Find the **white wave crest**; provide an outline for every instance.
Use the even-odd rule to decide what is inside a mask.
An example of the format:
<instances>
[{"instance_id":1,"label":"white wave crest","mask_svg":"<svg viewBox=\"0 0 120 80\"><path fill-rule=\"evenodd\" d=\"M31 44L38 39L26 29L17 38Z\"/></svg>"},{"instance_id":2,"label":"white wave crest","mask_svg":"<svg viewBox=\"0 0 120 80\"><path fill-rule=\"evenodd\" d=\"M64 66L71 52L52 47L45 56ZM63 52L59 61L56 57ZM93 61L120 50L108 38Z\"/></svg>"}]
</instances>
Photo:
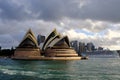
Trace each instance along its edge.
<instances>
[{"instance_id":1,"label":"white wave crest","mask_svg":"<svg viewBox=\"0 0 120 80\"><path fill-rule=\"evenodd\" d=\"M0 71L5 74L14 75L19 74L20 75L33 76L37 75L38 73L37 72L29 71L25 71L13 70L5 69L1 69Z\"/></svg>"}]
</instances>

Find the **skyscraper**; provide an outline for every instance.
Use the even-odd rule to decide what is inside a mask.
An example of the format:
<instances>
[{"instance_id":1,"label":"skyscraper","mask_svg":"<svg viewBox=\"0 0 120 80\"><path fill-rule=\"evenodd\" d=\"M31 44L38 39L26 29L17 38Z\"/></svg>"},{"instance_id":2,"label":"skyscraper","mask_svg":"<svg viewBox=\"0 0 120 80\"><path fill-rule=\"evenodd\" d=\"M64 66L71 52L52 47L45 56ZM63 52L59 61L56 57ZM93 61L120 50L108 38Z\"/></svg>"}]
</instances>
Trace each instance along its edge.
<instances>
[{"instance_id":1,"label":"skyscraper","mask_svg":"<svg viewBox=\"0 0 120 80\"><path fill-rule=\"evenodd\" d=\"M0 47L0 52L1 50L1 45Z\"/></svg>"},{"instance_id":2,"label":"skyscraper","mask_svg":"<svg viewBox=\"0 0 120 80\"><path fill-rule=\"evenodd\" d=\"M87 50L90 52L96 49L95 48L95 47L93 43L91 41L90 43L87 43L86 47L87 45Z\"/></svg>"},{"instance_id":3,"label":"skyscraper","mask_svg":"<svg viewBox=\"0 0 120 80\"><path fill-rule=\"evenodd\" d=\"M69 42L71 43L71 47L75 49L76 52L78 52L78 41L77 40Z\"/></svg>"},{"instance_id":4,"label":"skyscraper","mask_svg":"<svg viewBox=\"0 0 120 80\"><path fill-rule=\"evenodd\" d=\"M86 51L86 48L85 43L79 42L79 54L80 54Z\"/></svg>"},{"instance_id":5,"label":"skyscraper","mask_svg":"<svg viewBox=\"0 0 120 80\"><path fill-rule=\"evenodd\" d=\"M38 46L39 45L41 44L39 43L43 43L45 40L45 36L39 34L37 37Z\"/></svg>"}]
</instances>

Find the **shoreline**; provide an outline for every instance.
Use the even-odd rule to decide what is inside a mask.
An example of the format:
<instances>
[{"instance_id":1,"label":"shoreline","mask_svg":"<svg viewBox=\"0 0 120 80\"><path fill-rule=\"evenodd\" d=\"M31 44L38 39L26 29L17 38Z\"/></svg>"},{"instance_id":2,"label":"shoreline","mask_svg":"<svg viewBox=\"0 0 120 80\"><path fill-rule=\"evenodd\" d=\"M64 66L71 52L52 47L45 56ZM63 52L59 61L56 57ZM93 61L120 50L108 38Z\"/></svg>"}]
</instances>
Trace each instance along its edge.
<instances>
[{"instance_id":1,"label":"shoreline","mask_svg":"<svg viewBox=\"0 0 120 80\"><path fill-rule=\"evenodd\" d=\"M81 57L49 57L39 56L41 57L37 56L39 57L32 56L30 57L13 57L10 59L17 60L62 60L60 61L65 60L81 60L83 58Z\"/></svg>"}]
</instances>

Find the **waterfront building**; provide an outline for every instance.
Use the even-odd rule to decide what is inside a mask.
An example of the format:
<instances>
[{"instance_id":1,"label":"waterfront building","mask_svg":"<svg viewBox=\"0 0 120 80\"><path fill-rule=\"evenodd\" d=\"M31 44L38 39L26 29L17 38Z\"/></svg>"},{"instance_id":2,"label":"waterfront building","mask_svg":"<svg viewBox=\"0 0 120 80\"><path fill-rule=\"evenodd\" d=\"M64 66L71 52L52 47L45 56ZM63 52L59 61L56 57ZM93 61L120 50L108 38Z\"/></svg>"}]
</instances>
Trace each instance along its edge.
<instances>
[{"instance_id":1,"label":"waterfront building","mask_svg":"<svg viewBox=\"0 0 120 80\"><path fill-rule=\"evenodd\" d=\"M85 43L81 42L79 42L79 54L86 52L86 47Z\"/></svg>"},{"instance_id":2,"label":"waterfront building","mask_svg":"<svg viewBox=\"0 0 120 80\"><path fill-rule=\"evenodd\" d=\"M39 34L37 37L37 39L38 45L39 45L45 41L45 36Z\"/></svg>"},{"instance_id":3,"label":"waterfront building","mask_svg":"<svg viewBox=\"0 0 120 80\"><path fill-rule=\"evenodd\" d=\"M76 39L75 41L71 41L70 43L72 48L74 48L77 53L79 52L79 48L78 41Z\"/></svg>"},{"instance_id":4,"label":"waterfront building","mask_svg":"<svg viewBox=\"0 0 120 80\"><path fill-rule=\"evenodd\" d=\"M93 43L91 42L89 43L87 43L86 48L87 46L87 51L90 52L94 51L95 49L95 47Z\"/></svg>"},{"instance_id":5,"label":"waterfront building","mask_svg":"<svg viewBox=\"0 0 120 80\"><path fill-rule=\"evenodd\" d=\"M0 47L0 52L1 50L1 45Z\"/></svg>"},{"instance_id":6,"label":"waterfront building","mask_svg":"<svg viewBox=\"0 0 120 80\"><path fill-rule=\"evenodd\" d=\"M13 57L11 58L14 59L29 59L34 60L32 59L39 60L77 60L84 59L81 56L77 54L75 50L72 48L71 48L69 40L67 36L61 36L56 30L56 29L53 30L46 39L43 45L42 50L39 49L41 48L39 48L37 40L34 35L32 31L31 30L30 28L28 31L21 42L16 49ZM39 37L38 40L40 39Z\"/></svg>"},{"instance_id":7,"label":"waterfront building","mask_svg":"<svg viewBox=\"0 0 120 80\"><path fill-rule=\"evenodd\" d=\"M98 51L102 51L103 49L103 47L98 47Z\"/></svg>"},{"instance_id":8,"label":"waterfront building","mask_svg":"<svg viewBox=\"0 0 120 80\"><path fill-rule=\"evenodd\" d=\"M74 49L70 47L70 43L68 37L66 36L62 36L55 30L57 29L53 30L47 38L43 46L44 54L46 57L52 57L58 59L64 60L68 59L72 60L73 59L81 59L81 57L78 57L78 55Z\"/></svg>"},{"instance_id":9,"label":"waterfront building","mask_svg":"<svg viewBox=\"0 0 120 80\"><path fill-rule=\"evenodd\" d=\"M49 35L46 39L43 45L42 50L44 51L46 48L51 42L52 41L56 38L60 37L60 34L59 36L56 30L57 29L54 29Z\"/></svg>"},{"instance_id":10,"label":"waterfront building","mask_svg":"<svg viewBox=\"0 0 120 80\"><path fill-rule=\"evenodd\" d=\"M0 55L1 53L1 45L0 47Z\"/></svg>"},{"instance_id":11,"label":"waterfront building","mask_svg":"<svg viewBox=\"0 0 120 80\"><path fill-rule=\"evenodd\" d=\"M32 31L30 30L32 29L29 29L21 42L16 49L14 55L15 58L27 58L31 57L40 56L40 49L39 49L37 41Z\"/></svg>"}]
</instances>

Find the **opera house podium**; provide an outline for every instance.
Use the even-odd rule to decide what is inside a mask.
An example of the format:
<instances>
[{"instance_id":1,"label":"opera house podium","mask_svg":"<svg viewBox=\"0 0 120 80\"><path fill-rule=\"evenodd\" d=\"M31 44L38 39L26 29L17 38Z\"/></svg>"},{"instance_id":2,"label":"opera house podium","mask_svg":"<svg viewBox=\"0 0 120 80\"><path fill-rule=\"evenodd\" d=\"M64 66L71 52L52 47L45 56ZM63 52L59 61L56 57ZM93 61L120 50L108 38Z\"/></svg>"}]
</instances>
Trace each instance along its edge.
<instances>
[{"instance_id":1,"label":"opera house podium","mask_svg":"<svg viewBox=\"0 0 120 80\"><path fill-rule=\"evenodd\" d=\"M32 57L34 58L35 57L39 57L40 55L40 48L38 46L37 41L32 31L31 30L30 28L28 31L19 45L16 49L14 54L13 59L28 59Z\"/></svg>"}]
</instances>

